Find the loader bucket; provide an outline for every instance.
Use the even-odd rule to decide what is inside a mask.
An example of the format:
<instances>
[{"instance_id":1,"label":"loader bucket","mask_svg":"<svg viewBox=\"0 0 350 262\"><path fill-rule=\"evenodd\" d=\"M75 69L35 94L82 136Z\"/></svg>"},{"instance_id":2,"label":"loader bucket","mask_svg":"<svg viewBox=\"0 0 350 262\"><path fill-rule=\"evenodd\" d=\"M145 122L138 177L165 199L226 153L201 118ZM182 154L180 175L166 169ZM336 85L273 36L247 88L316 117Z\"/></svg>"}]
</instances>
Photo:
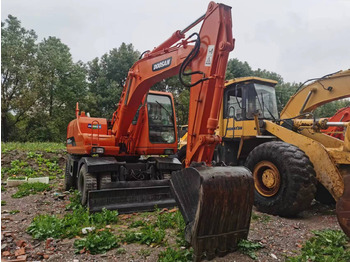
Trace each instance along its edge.
<instances>
[{"instance_id":1,"label":"loader bucket","mask_svg":"<svg viewBox=\"0 0 350 262\"><path fill-rule=\"evenodd\" d=\"M194 261L200 261L204 256L207 259L212 259L217 256L223 256L228 253L236 250L239 240L247 238L249 228L254 195L254 182L250 171L244 167L208 167L204 166L196 168L190 167L172 174L171 183L171 189L186 223L185 238L192 246L194 250Z\"/></svg>"},{"instance_id":2,"label":"loader bucket","mask_svg":"<svg viewBox=\"0 0 350 262\"><path fill-rule=\"evenodd\" d=\"M347 236L350 237L350 172L343 174L344 188L344 192L342 196L337 202L336 207L336 212L338 220L339 223L342 229Z\"/></svg>"}]
</instances>

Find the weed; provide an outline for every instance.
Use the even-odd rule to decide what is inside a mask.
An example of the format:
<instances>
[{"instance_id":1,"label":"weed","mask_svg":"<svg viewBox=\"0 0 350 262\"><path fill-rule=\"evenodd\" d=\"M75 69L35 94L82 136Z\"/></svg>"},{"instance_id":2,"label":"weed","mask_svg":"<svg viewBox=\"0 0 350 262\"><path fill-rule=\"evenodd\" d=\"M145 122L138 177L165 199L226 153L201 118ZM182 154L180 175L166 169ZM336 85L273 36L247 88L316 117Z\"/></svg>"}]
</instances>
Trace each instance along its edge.
<instances>
[{"instance_id":1,"label":"weed","mask_svg":"<svg viewBox=\"0 0 350 262\"><path fill-rule=\"evenodd\" d=\"M5 192L7 189L3 186L1 184L1 192Z\"/></svg>"},{"instance_id":2,"label":"weed","mask_svg":"<svg viewBox=\"0 0 350 262\"><path fill-rule=\"evenodd\" d=\"M137 253L141 256L145 258L149 256L150 256L151 252L151 251L152 250L148 249L141 248Z\"/></svg>"},{"instance_id":3,"label":"weed","mask_svg":"<svg viewBox=\"0 0 350 262\"><path fill-rule=\"evenodd\" d=\"M265 214L259 215L253 212L252 215L252 220L258 220L260 222L264 223L268 223L271 219L271 217L270 216Z\"/></svg>"},{"instance_id":4,"label":"weed","mask_svg":"<svg viewBox=\"0 0 350 262\"><path fill-rule=\"evenodd\" d=\"M160 262L173 262L171 261L185 262L192 261L193 251L192 249L188 250L189 249L179 250L171 248L168 248L164 251L160 252L160 253L158 256L159 259L157 260Z\"/></svg>"},{"instance_id":5,"label":"weed","mask_svg":"<svg viewBox=\"0 0 350 262\"><path fill-rule=\"evenodd\" d=\"M116 254L126 254L126 249L124 248L119 248L116 250Z\"/></svg>"},{"instance_id":6,"label":"weed","mask_svg":"<svg viewBox=\"0 0 350 262\"><path fill-rule=\"evenodd\" d=\"M13 142L10 142L6 143L1 143L1 149L2 153L5 153L9 151L17 150L33 152L35 151L39 151L54 152L65 149L65 147L64 143L54 143L50 142L48 143L42 142L32 143L26 142L28 143Z\"/></svg>"},{"instance_id":7,"label":"weed","mask_svg":"<svg viewBox=\"0 0 350 262\"><path fill-rule=\"evenodd\" d=\"M1 201L1 206L5 206L6 205L6 201L2 200Z\"/></svg>"},{"instance_id":8,"label":"weed","mask_svg":"<svg viewBox=\"0 0 350 262\"><path fill-rule=\"evenodd\" d=\"M18 177L15 175L12 176L8 178L11 180L26 180L26 177L22 177L18 176Z\"/></svg>"},{"instance_id":9,"label":"weed","mask_svg":"<svg viewBox=\"0 0 350 262\"><path fill-rule=\"evenodd\" d=\"M55 238L60 238L64 233L64 225L62 221L62 219L60 219L54 215L39 215L34 218L32 222L27 229L27 232L32 235L34 239L44 240L50 237Z\"/></svg>"},{"instance_id":10,"label":"weed","mask_svg":"<svg viewBox=\"0 0 350 262\"><path fill-rule=\"evenodd\" d=\"M136 228L141 227L146 225L146 224L145 222L141 220L139 220L132 222L129 226L129 228Z\"/></svg>"},{"instance_id":11,"label":"weed","mask_svg":"<svg viewBox=\"0 0 350 262\"><path fill-rule=\"evenodd\" d=\"M41 239L41 236L46 237L52 234L57 238L64 238L66 237L71 238L78 235L81 235L82 228L92 226L99 229L103 227L107 224L117 222L118 218L118 212L104 209L100 213L96 213L90 214L88 210L80 204L79 194L76 191L70 199L71 203L65 208L73 212L65 214L63 218L57 218L56 216L44 215L36 216L27 231L34 236L32 237ZM50 221L52 221L51 226L45 224L50 224ZM43 226L40 224L44 224Z\"/></svg>"},{"instance_id":12,"label":"weed","mask_svg":"<svg viewBox=\"0 0 350 262\"><path fill-rule=\"evenodd\" d=\"M253 220L257 220L261 217L259 215L254 212L252 212L252 214L251 219Z\"/></svg>"},{"instance_id":13,"label":"weed","mask_svg":"<svg viewBox=\"0 0 350 262\"><path fill-rule=\"evenodd\" d=\"M97 254L104 253L109 250L118 246L118 242L116 236L109 231L105 230L102 231L94 232L88 234L86 238L79 239L74 242L74 245L76 249L76 253L80 253L83 249L83 251L87 251L92 254Z\"/></svg>"},{"instance_id":14,"label":"weed","mask_svg":"<svg viewBox=\"0 0 350 262\"><path fill-rule=\"evenodd\" d=\"M78 190L74 190L76 191L73 191L71 196L69 197L70 203L66 206L66 210L73 210L77 209L81 207L81 195L79 191Z\"/></svg>"},{"instance_id":15,"label":"weed","mask_svg":"<svg viewBox=\"0 0 350 262\"><path fill-rule=\"evenodd\" d=\"M18 191L14 194L11 196L14 198L19 198L40 192L51 190L51 189L50 185L38 182L34 183L25 183L18 186Z\"/></svg>"},{"instance_id":16,"label":"weed","mask_svg":"<svg viewBox=\"0 0 350 262\"><path fill-rule=\"evenodd\" d=\"M304 261L316 261L343 262L350 261L350 251L347 245L349 240L345 234L341 231L337 230L333 230L327 229L328 230L317 231L313 231L315 236L310 239L305 243L301 249L301 255L294 257L290 257L285 260L289 262Z\"/></svg>"},{"instance_id":17,"label":"weed","mask_svg":"<svg viewBox=\"0 0 350 262\"><path fill-rule=\"evenodd\" d=\"M148 245L155 244L157 245L162 244L166 234L164 229L158 229L156 228L152 225L146 225L138 232L127 232L122 240L128 243L137 243L144 244Z\"/></svg>"},{"instance_id":18,"label":"weed","mask_svg":"<svg viewBox=\"0 0 350 262\"><path fill-rule=\"evenodd\" d=\"M21 211L17 210L11 210L9 213L13 215L18 213Z\"/></svg>"},{"instance_id":19,"label":"weed","mask_svg":"<svg viewBox=\"0 0 350 262\"><path fill-rule=\"evenodd\" d=\"M253 259L257 259L256 253L254 252L263 247L261 244L252 242L248 240L241 240L238 244L238 249L240 252L249 256Z\"/></svg>"}]
</instances>

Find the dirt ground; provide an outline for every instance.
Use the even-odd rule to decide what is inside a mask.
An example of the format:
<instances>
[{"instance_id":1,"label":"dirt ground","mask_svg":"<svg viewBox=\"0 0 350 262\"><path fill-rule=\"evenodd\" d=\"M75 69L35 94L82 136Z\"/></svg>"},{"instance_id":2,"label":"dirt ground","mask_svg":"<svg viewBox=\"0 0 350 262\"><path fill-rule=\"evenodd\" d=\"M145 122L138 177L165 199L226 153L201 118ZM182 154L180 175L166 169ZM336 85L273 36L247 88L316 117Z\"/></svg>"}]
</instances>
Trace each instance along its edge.
<instances>
[{"instance_id":1,"label":"dirt ground","mask_svg":"<svg viewBox=\"0 0 350 262\"><path fill-rule=\"evenodd\" d=\"M34 239L25 231L37 214L53 214L62 215L66 212L65 207L68 203L69 194L65 194L62 190L63 184L63 179L57 179L50 182L53 186L53 190L17 199L10 197L18 189L5 186L6 191L1 191L1 200L7 203L1 207L2 261L97 261L157 261L159 253L167 248L162 246L151 247L137 244L122 244L119 248L124 248L126 252L118 255L117 249L113 249L102 255L75 254L73 244L75 239L52 240L40 241ZM335 214L335 206L327 206L314 202L310 210L301 213L298 217L293 219L267 215L254 210L248 239L263 245L262 249L256 251L257 261L284 261L286 256L297 255L303 243L312 236L312 230L331 229L340 229ZM212 261L235 261L240 262L255 261L249 257L239 252L235 252ZM11 210L19 210L17 214L10 214ZM134 213L129 219L139 215ZM145 249L149 252L139 252ZM147 256L142 255L147 253Z\"/></svg>"}]
</instances>

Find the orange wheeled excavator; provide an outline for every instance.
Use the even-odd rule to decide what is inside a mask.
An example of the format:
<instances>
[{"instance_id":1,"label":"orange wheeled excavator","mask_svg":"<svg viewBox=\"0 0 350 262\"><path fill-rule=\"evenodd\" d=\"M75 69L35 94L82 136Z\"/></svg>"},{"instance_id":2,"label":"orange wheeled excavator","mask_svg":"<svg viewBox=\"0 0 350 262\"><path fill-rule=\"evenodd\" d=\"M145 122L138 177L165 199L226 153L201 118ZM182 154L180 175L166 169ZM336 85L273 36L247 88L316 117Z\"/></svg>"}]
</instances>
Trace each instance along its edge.
<instances>
[{"instance_id":1,"label":"orange wheeled excavator","mask_svg":"<svg viewBox=\"0 0 350 262\"><path fill-rule=\"evenodd\" d=\"M187 225L186 230L186 238L194 248L195 260L199 260L205 255L208 259L235 250L240 239L247 238L253 201L253 181L250 171L243 167L211 167L214 149L222 139L214 133L218 122L224 87L224 79L229 52L234 49L234 40L232 34L231 7L210 2L206 13L182 31L177 31L167 40L151 51L147 51L130 69L126 81L117 109L110 120L86 116L84 112L79 113L78 104L76 110L76 119L70 122L67 131L67 150L69 154L66 169L66 188L76 187L81 193L83 204L87 205L91 211L97 211L103 208L116 209L121 213L152 209L156 206L162 207L178 205ZM186 88L190 88L189 130L186 160L186 168L182 170L182 165L177 159L171 157L177 150L176 120L172 97L170 93L150 91L151 87L158 82L175 74L179 74L179 80ZM186 37L185 33L202 21L200 32ZM191 76L191 82L186 82L183 76Z\"/></svg>"}]
</instances>

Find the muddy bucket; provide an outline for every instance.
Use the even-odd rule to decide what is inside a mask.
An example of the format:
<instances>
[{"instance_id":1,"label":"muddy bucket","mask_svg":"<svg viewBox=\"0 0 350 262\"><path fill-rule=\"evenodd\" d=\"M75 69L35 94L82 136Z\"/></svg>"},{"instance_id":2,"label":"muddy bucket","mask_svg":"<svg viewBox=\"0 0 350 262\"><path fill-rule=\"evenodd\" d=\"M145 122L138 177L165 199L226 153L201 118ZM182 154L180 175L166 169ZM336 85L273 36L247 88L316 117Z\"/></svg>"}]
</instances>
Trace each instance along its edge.
<instances>
[{"instance_id":1,"label":"muddy bucket","mask_svg":"<svg viewBox=\"0 0 350 262\"><path fill-rule=\"evenodd\" d=\"M204 167L191 167L177 172L172 175L171 182L171 189L186 223L186 239L192 246L194 250L194 261L200 261L202 258L211 259L217 256L223 256L228 253L236 250L239 240L247 238L250 222L252 207L254 199L254 182L250 171L244 167Z\"/></svg>"}]
</instances>

